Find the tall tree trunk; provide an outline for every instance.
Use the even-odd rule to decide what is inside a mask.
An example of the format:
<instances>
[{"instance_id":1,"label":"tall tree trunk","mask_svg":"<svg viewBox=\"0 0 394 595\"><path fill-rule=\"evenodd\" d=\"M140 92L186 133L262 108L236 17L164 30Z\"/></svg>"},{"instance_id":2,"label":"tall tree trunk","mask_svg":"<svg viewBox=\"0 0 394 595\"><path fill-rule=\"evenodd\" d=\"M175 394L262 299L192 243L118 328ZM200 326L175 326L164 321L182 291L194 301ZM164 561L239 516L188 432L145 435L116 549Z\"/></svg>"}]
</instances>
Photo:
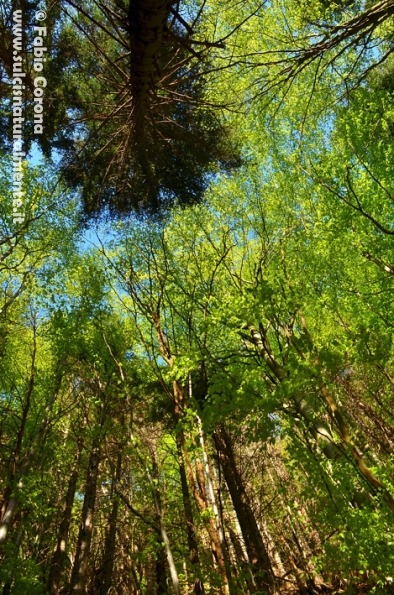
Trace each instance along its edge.
<instances>
[{"instance_id":1,"label":"tall tree trunk","mask_svg":"<svg viewBox=\"0 0 394 595\"><path fill-rule=\"evenodd\" d=\"M98 585L96 591L97 595L107 595L109 592L113 583L113 573L115 557L116 534L119 506L119 500L114 488L121 479L122 461L122 452L120 447L117 458L115 473L115 481L112 481L111 497L112 501L112 507L109 519L108 528L105 540L103 559L98 579Z\"/></svg>"},{"instance_id":2,"label":"tall tree trunk","mask_svg":"<svg viewBox=\"0 0 394 595\"><path fill-rule=\"evenodd\" d=\"M88 568L91 543L93 528L98 476L101 453L101 445L102 437L101 432L98 432L93 442L89 460L87 473L81 523L78 538L74 563L71 578L70 587L69 591L70 595L83 595L86 591L86 585L88 577Z\"/></svg>"},{"instance_id":3,"label":"tall tree trunk","mask_svg":"<svg viewBox=\"0 0 394 595\"><path fill-rule=\"evenodd\" d=\"M186 449L184 433L179 433L180 444L183 454L186 470L187 478L198 508L201 513L205 513L203 518L207 532L209 536L210 546L213 557L218 567L222 582L221 594L230 595L230 586L226 561L223 551L222 544L218 532L215 519L209 514L209 503L207 497L205 484L204 467L202 461L197 459L195 464L196 480L195 480L192 466L189 454ZM175 406L175 415L179 419L184 411L185 405L185 400L183 388L178 381L174 381L173 387Z\"/></svg>"},{"instance_id":4,"label":"tall tree trunk","mask_svg":"<svg viewBox=\"0 0 394 595\"><path fill-rule=\"evenodd\" d=\"M184 440L178 432L176 436L179 467L181 482L183 504L186 520L186 527L190 561L193 571L193 581L194 579L193 592L197 595L204 595L205 591L200 575L200 564L197 538L194 523L192 505L188 486L184 458L183 460L182 444Z\"/></svg>"},{"instance_id":5,"label":"tall tree trunk","mask_svg":"<svg viewBox=\"0 0 394 595\"><path fill-rule=\"evenodd\" d=\"M167 595L167 587L166 578L167 574L166 567L166 559L165 548L161 547L156 555L155 566L156 590L156 595Z\"/></svg>"},{"instance_id":6,"label":"tall tree trunk","mask_svg":"<svg viewBox=\"0 0 394 595\"><path fill-rule=\"evenodd\" d=\"M218 457L241 529L249 559L253 570L254 581L259 589L271 593L275 592L275 580L270 558L259 530L256 519L248 498L242 478L239 473L236 464L231 438L222 427L214 433L213 439L218 453Z\"/></svg>"},{"instance_id":7,"label":"tall tree trunk","mask_svg":"<svg viewBox=\"0 0 394 595\"><path fill-rule=\"evenodd\" d=\"M149 477L151 482L152 490L156 511L157 525L159 526L161 538L164 544L164 547L170 572L171 579L175 595L180 595L180 588L179 579L173 556L169 539L164 524L162 505L161 496L159 486L159 470L154 449L151 450L151 455L153 474L153 478Z\"/></svg>"},{"instance_id":8,"label":"tall tree trunk","mask_svg":"<svg viewBox=\"0 0 394 595\"><path fill-rule=\"evenodd\" d=\"M222 587L220 592L224 595L230 595L230 589L225 559L222 548L215 521L209 513L209 506L206 495L205 485L204 470L201 461L196 461L196 481L195 481L192 467L189 455L185 450L184 454L188 479L190 485L198 507L203 516L205 525L209 538L210 546L213 557L218 567L222 582Z\"/></svg>"},{"instance_id":9,"label":"tall tree trunk","mask_svg":"<svg viewBox=\"0 0 394 595\"><path fill-rule=\"evenodd\" d=\"M72 511L81 462L82 452L82 440L80 439L78 443L78 447L74 457L74 462L71 475L69 481L65 501L65 505L61 519L58 533L56 549L53 556L50 567L48 583L49 591L51 595L56 595L59 591L61 584L63 571L67 557L66 547L68 538L71 521Z\"/></svg>"},{"instance_id":10,"label":"tall tree trunk","mask_svg":"<svg viewBox=\"0 0 394 595\"><path fill-rule=\"evenodd\" d=\"M223 528L222 519L219 513L213 482L213 478L207 452L201 419L198 415L197 419L199 438L201 449L204 472L204 477L206 485L206 489L207 501L213 512L219 541L222 549L227 573L227 577L231 588L231 570L227 545L225 539Z\"/></svg>"},{"instance_id":11,"label":"tall tree trunk","mask_svg":"<svg viewBox=\"0 0 394 595\"><path fill-rule=\"evenodd\" d=\"M238 524L236 532L233 528L229 519L226 519L226 528L233 546L236 560L235 563L236 570L238 574L240 573L244 575L244 580L246 583L247 589L249 593L254 593L257 589L246 549L245 546L243 537ZM241 584L240 587L243 588L246 584Z\"/></svg>"},{"instance_id":12,"label":"tall tree trunk","mask_svg":"<svg viewBox=\"0 0 394 595\"><path fill-rule=\"evenodd\" d=\"M8 575L2 591L2 595L11 595L12 586L15 574L15 570L11 570ZM23 527L23 523L21 523L21 527L18 532L13 548L13 555L18 556L21 543L24 531Z\"/></svg>"}]
</instances>

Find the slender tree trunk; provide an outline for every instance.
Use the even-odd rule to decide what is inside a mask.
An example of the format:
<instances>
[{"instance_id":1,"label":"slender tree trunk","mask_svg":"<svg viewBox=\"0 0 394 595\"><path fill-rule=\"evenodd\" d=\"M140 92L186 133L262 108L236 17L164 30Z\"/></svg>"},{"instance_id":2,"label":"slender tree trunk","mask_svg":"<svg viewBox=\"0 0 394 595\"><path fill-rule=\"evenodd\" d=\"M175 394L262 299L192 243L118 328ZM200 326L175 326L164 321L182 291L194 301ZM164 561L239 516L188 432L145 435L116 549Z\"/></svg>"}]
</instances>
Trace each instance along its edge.
<instances>
[{"instance_id":1,"label":"slender tree trunk","mask_svg":"<svg viewBox=\"0 0 394 595\"><path fill-rule=\"evenodd\" d=\"M88 572L89 558L93 528L98 476L101 451L100 447L102 439L101 431L99 432L93 442L92 448L89 460L86 481L85 493L82 511L82 518L78 538L75 558L71 578L70 588L69 591L70 595L83 595L86 591L86 585L88 577Z\"/></svg>"},{"instance_id":2,"label":"slender tree trunk","mask_svg":"<svg viewBox=\"0 0 394 595\"><path fill-rule=\"evenodd\" d=\"M157 517L157 523L160 529L161 538L164 544L164 547L170 572L171 579L175 595L180 595L180 590L179 579L173 556L169 539L164 525L162 505L161 496L159 487L159 471L157 463L155 451L152 448L151 454L153 473L153 478L149 478L151 482Z\"/></svg>"},{"instance_id":3,"label":"slender tree trunk","mask_svg":"<svg viewBox=\"0 0 394 595\"><path fill-rule=\"evenodd\" d=\"M183 432L179 433L180 447L183 453L183 457L185 464L187 478L194 497L200 512L205 513L204 518L205 527L209 536L211 552L218 567L222 582L222 588L221 592L225 595L229 595L230 589L228 575L228 571L223 551L221 542L216 525L215 519L209 514L209 503L207 498L203 463L197 459L195 464L196 476L195 481L192 465L185 444L185 438ZM173 386L175 405L175 414L178 419L180 418L185 406L185 401L183 388L178 381L174 381Z\"/></svg>"},{"instance_id":4,"label":"slender tree trunk","mask_svg":"<svg viewBox=\"0 0 394 595\"><path fill-rule=\"evenodd\" d=\"M179 433L176 435L178 459L180 473L182 492L183 505L186 519L186 527L190 561L193 571L193 581L194 579L193 592L197 595L205 595L204 587L200 575L201 570L199 556L197 539L194 522L192 506L187 481L186 469L182 451L182 439Z\"/></svg>"},{"instance_id":5,"label":"slender tree trunk","mask_svg":"<svg viewBox=\"0 0 394 595\"><path fill-rule=\"evenodd\" d=\"M230 539L234 549L236 560L236 564L235 564L237 571L241 570L249 593L253 593L257 590L248 556L243 539L242 533L238 531L239 527L237 527L237 531L235 531L228 519L226 523L226 528L230 537Z\"/></svg>"},{"instance_id":6,"label":"slender tree trunk","mask_svg":"<svg viewBox=\"0 0 394 595\"><path fill-rule=\"evenodd\" d=\"M74 459L74 461L65 499L65 504L59 527L56 549L53 556L50 566L48 584L49 591L51 595L57 595L61 586L62 576L67 558L67 551L66 549L72 515L72 511L81 462L83 444L82 439L80 437Z\"/></svg>"},{"instance_id":7,"label":"slender tree trunk","mask_svg":"<svg viewBox=\"0 0 394 595\"><path fill-rule=\"evenodd\" d=\"M112 507L109 519L108 528L105 540L103 559L98 580L97 595L106 595L108 594L113 583L113 573L115 557L116 534L119 506L119 501L114 489L112 488L111 493ZM116 485L121 480L122 460L122 453L120 449L117 455L117 461L115 473L115 482L112 480L112 486Z\"/></svg>"},{"instance_id":8,"label":"slender tree trunk","mask_svg":"<svg viewBox=\"0 0 394 595\"><path fill-rule=\"evenodd\" d=\"M225 559L222 548L215 521L209 513L209 506L206 495L205 485L204 470L201 461L196 461L196 482L195 480L189 455L185 451L185 460L188 479L198 507L203 516L205 525L209 538L211 550L215 561L218 567L222 582L221 594L226 595L230 595L230 590Z\"/></svg>"},{"instance_id":9,"label":"slender tree trunk","mask_svg":"<svg viewBox=\"0 0 394 595\"><path fill-rule=\"evenodd\" d=\"M207 452L202 424L200 417L197 418L200 447L201 445L202 458L204 469L204 476L206 484L207 500L213 512L218 536L223 553L229 584L231 590L231 570L227 545L225 539L222 521L217 504L217 500L213 484L213 478Z\"/></svg>"},{"instance_id":10,"label":"slender tree trunk","mask_svg":"<svg viewBox=\"0 0 394 595\"><path fill-rule=\"evenodd\" d=\"M155 567L156 589L156 594L159 595L166 594L167 592L166 575L167 577L166 564L166 556L164 547L161 547L157 554L155 562Z\"/></svg>"}]
</instances>

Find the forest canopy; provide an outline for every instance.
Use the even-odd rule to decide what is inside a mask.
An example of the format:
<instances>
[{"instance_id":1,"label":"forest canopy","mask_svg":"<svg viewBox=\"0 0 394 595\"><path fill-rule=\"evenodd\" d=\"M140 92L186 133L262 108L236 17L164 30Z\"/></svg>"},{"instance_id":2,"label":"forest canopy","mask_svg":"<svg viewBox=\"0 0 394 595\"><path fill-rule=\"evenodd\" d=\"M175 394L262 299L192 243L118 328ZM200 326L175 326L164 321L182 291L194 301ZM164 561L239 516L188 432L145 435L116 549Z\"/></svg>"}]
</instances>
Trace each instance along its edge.
<instances>
[{"instance_id":1,"label":"forest canopy","mask_svg":"<svg viewBox=\"0 0 394 595\"><path fill-rule=\"evenodd\" d=\"M23 0L15 7L1 2L0 79L1 115L0 218L0 585L3 595L211 595L339 593L394 593L394 458L393 247L394 225L394 2L209 0L63 0L46 4ZM15 57L22 56L25 88L17 107L25 113L20 142L15 140ZM38 16L47 51L42 70L36 70L34 52ZM42 97L44 131L37 135L34 129L35 97ZM46 78L42 92L36 92L38 75ZM13 11L23 14L21 30Z\"/></svg>"}]
</instances>

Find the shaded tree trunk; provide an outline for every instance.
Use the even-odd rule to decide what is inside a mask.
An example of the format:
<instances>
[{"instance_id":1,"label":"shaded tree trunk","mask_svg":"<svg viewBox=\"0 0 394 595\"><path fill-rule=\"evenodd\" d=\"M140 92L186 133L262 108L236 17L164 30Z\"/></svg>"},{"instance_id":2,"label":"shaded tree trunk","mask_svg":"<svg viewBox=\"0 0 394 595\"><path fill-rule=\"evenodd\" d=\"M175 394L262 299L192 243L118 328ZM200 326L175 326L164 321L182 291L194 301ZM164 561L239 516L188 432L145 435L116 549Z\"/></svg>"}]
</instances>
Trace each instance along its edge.
<instances>
[{"instance_id":1,"label":"shaded tree trunk","mask_svg":"<svg viewBox=\"0 0 394 595\"><path fill-rule=\"evenodd\" d=\"M112 503L107 532L105 540L104 551L103 558L97 582L97 587L94 591L99 595L106 595L108 594L113 583L113 573L115 558L116 535L119 507L119 500L115 492L114 486L121 480L122 460L122 454L120 450L117 455L117 460L115 474L115 481L112 481L111 497Z\"/></svg>"},{"instance_id":2,"label":"shaded tree trunk","mask_svg":"<svg viewBox=\"0 0 394 595\"><path fill-rule=\"evenodd\" d=\"M254 580L258 588L262 590L267 590L271 593L275 592L274 584L275 582L273 570L268 553L259 530L258 525L247 495L243 481L237 469L231 438L223 428L215 432L213 438L218 453L218 457L241 529L249 559L253 572Z\"/></svg>"},{"instance_id":3,"label":"shaded tree trunk","mask_svg":"<svg viewBox=\"0 0 394 595\"><path fill-rule=\"evenodd\" d=\"M74 463L68 485L65 501L65 505L61 519L58 533L56 549L53 556L50 567L48 583L49 591L51 595L56 595L59 591L61 584L63 571L67 557L66 547L68 538L71 521L72 511L79 473L82 453L82 440L80 440L74 458Z\"/></svg>"},{"instance_id":4,"label":"shaded tree trunk","mask_svg":"<svg viewBox=\"0 0 394 595\"><path fill-rule=\"evenodd\" d=\"M85 493L83 505L81 522L78 537L75 558L71 578L70 587L69 591L70 595L83 595L86 591L86 585L88 577L89 556L90 552L93 528L99 466L101 455L101 445L102 437L100 432L98 432L93 442L88 465Z\"/></svg>"}]
</instances>

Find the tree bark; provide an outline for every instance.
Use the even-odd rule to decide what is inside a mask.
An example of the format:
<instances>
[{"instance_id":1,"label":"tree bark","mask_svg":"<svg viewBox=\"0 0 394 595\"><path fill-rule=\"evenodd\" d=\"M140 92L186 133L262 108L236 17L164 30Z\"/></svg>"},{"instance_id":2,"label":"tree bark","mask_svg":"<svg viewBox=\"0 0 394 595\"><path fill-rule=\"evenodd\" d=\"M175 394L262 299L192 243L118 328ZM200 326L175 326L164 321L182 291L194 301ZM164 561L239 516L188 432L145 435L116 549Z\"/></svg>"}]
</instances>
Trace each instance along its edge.
<instances>
[{"instance_id":1,"label":"tree bark","mask_svg":"<svg viewBox=\"0 0 394 595\"><path fill-rule=\"evenodd\" d=\"M101 432L98 432L93 442L90 456L88 466L84 499L82 511L82 517L79 531L75 558L71 578L69 593L71 595L83 595L86 591L86 585L88 577L88 568L91 543L93 528L99 466L101 455L101 443L102 439Z\"/></svg>"},{"instance_id":2,"label":"tree bark","mask_svg":"<svg viewBox=\"0 0 394 595\"><path fill-rule=\"evenodd\" d=\"M197 539L194 523L192 505L187 482L187 478L184 459L183 458L182 446L183 440L178 432L176 436L178 459L181 483L183 504L186 520L186 529L190 560L193 571L193 592L197 595L204 595L205 592L203 583L200 577L201 572Z\"/></svg>"},{"instance_id":3,"label":"tree bark","mask_svg":"<svg viewBox=\"0 0 394 595\"><path fill-rule=\"evenodd\" d=\"M56 549L53 556L50 567L48 583L49 591L51 595L56 595L59 591L61 584L63 571L67 557L66 547L68 538L71 521L72 511L79 473L82 453L82 440L80 440L74 458L74 463L68 485L65 501L65 506L63 511L58 533Z\"/></svg>"},{"instance_id":4,"label":"tree bark","mask_svg":"<svg viewBox=\"0 0 394 595\"><path fill-rule=\"evenodd\" d=\"M274 574L268 553L259 530L257 522L248 498L243 481L238 471L235 459L231 438L225 430L222 428L215 432L213 437L216 448L223 473L233 504L241 529L256 585L261 590L265 590L271 593L275 592L275 579Z\"/></svg>"},{"instance_id":5,"label":"tree bark","mask_svg":"<svg viewBox=\"0 0 394 595\"><path fill-rule=\"evenodd\" d=\"M155 453L152 449L151 454L153 474L153 478L150 478L157 517L157 523L160 529L160 534L163 542L169 568L172 583L175 595L180 595L180 587L178 575L174 560L170 543L164 524L163 515L161 496L159 486L159 471Z\"/></svg>"},{"instance_id":6,"label":"tree bark","mask_svg":"<svg viewBox=\"0 0 394 595\"><path fill-rule=\"evenodd\" d=\"M97 582L98 583L96 591L97 595L106 595L108 594L113 583L113 573L115 558L116 532L119 508L119 501L114 488L121 479L122 461L122 452L119 450L116 464L115 477L112 483L111 495L112 505L105 542L103 558Z\"/></svg>"}]
</instances>

